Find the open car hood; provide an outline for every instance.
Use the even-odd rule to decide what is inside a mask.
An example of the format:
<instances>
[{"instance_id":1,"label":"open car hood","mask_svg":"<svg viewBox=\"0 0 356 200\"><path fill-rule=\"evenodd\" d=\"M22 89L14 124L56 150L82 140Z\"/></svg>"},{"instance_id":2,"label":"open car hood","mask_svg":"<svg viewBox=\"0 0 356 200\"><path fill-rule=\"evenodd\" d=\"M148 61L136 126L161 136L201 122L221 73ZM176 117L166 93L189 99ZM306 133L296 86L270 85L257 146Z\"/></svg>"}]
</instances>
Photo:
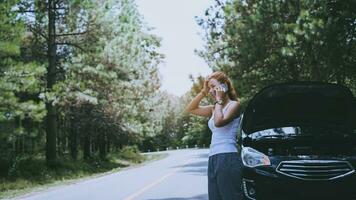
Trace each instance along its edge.
<instances>
[{"instance_id":1,"label":"open car hood","mask_svg":"<svg viewBox=\"0 0 356 200\"><path fill-rule=\"evenodd\" d=\"M336 84L316 82L289 82L287 83L275 84L266 87L259 91L249 102L245 110L241 126L245 134L249 134L266 129L291 126L331 126L348 130L355 128L356 121L355 108L355 99L350 90L346 87Z\"/></svg>"}]
</instances>

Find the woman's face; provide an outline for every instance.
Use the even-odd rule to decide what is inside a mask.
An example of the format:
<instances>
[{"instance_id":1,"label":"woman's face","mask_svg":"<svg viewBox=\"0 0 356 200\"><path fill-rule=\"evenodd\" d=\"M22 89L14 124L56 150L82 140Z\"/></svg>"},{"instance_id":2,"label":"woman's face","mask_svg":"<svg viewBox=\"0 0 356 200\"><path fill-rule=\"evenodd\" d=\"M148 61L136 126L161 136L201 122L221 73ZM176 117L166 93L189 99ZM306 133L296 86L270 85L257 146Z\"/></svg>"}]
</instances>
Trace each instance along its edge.
<instances>
[{"instance_id":1,"label":"woman's face","mask_svg":"<svg viewBox=\"0 0 356 200\"><path fill-rule=\"evenodd\" d=\"M216 94L215 88L221 84L215 79L213 78L211 79L210 79L208 83L209 91L209 92L213 98L215 98Z\"/></svg>"}]
</instances>

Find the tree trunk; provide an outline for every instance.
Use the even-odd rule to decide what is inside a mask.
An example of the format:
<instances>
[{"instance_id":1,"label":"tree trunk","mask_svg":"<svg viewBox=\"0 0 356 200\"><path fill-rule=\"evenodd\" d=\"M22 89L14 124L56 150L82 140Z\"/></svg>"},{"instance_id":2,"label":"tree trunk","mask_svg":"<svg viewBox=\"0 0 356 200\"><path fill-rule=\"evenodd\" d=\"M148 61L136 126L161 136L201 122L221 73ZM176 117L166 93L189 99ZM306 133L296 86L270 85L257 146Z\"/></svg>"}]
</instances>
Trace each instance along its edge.
<instances>
[{"instance_id":1,"label":"tree trunk","mask_svg":"<svg viewBox=\"0 0 356 200\"><path fill-rule=\"evenodd\" d=\"M77 130L75 126L75 118L73 112L74 114L73 108L71 108L70 115L70 129L69 136L70 150L71 156L73 160L77 160L78 153L77 142Z\"/></svg>"},{"instance_id":2,"label":"tree trunk","mask_svg":"<svg viewBox=\"0 0 356 200\"><path fill-rule=\"evenodd\" d=\"M48 91L51 91L54 84L56 80L56 51L57 49L55 41L56 34L55 15L55 4L56 6L55 0L49 0L48 3L48 56L47 79L47 87ZM52 166L57 159L56 145L57 125L57 113L56 106L51 104L53 102L47 102L46 105L47 112L46 121L46 156L47 166Z\"/></svg>"},{"instance_id":3,"label":"tree trunk","mask_svg":"<svg viewBox=\"0 0 356 200\"><path fill-rule=\"evenodd\" d=\"M100 136L100 142L99 146L100 144L99 151L100 157L101 159L105 159L106 155L106 131L104 127L104 131L102 136Z\"/></svg>"},{"instance_id":4,"label":"tree trunk","mask_svg":"<svg viewBox=\"0 0 356 200\"><path fill-rule=\"evenodd\" d=\"M87 133L85 136L84 141L84 145L83 154L84 160L89 160L91 158L90 145L90 134Z\"/></svg>"},{"instance_id":5,"label":"tree trunk","mask_svg":"<svg viewBox=\"0 0 356 200\"><path fill-rule=\"evenodd\" d=\"M57 123L58 121L57 126L58 124L57 131L58 129L57 134L57 139L56 137L57 147L56 145L57 149L57 155L58 157L62 157L62 153L61 148L62 142L61 144L62 140L61 141L62 137L62 132L60 128L61 120L57 119L58 120Z\"/></svg>"},{"instance_id":6,"label":"tree trunk","mask_svg":"<svg viewBox=\"0 0 356 200\"><path fill-rule=\"evenodd\" d=\"M106 152L109 153L110 153L110 141L107 137L106 146Z\"/></svg>"}]
</instances>

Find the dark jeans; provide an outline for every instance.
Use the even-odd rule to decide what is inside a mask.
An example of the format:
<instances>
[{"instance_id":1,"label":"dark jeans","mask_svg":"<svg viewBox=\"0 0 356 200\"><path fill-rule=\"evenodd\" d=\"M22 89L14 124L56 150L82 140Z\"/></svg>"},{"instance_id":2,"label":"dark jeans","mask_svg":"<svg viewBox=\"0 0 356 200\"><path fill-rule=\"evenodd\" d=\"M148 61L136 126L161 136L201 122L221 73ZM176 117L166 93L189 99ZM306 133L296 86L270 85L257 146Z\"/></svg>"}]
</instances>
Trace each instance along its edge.
<instances>
[{"instance_id":1,"label":"dark jeans","mask_svg":"<svg viewBox=\"0 0 356 200\"><path fill-rule=\"evenodd\" d=\"M242 200L241 170L242 166L242 162L240 156L235 152L233 153L221 153L213 155L209 157L208 170L208 188L209 200Z\"/></svg>"}]
</instances>

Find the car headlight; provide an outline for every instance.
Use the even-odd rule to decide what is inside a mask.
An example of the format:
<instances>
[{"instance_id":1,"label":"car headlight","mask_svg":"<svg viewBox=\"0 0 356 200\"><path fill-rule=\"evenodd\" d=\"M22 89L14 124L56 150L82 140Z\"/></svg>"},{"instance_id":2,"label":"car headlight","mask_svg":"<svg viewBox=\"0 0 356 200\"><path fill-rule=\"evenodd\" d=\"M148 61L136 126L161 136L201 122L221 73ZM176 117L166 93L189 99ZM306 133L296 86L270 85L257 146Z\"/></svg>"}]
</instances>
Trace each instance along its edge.
<instances>
[{"instance_id":1,"label":"car headlight","mask_svg":"<svg viewBox=\"0 0 356 200\"><path fill-rule=\"evenodd\" d=\"M248 147L243 147L241 153L242 160L244 165L248 167L253 167L266 165L270 165L270 161L268 157L264 154L252 148Z\"/></svg>"}]
</instances>

